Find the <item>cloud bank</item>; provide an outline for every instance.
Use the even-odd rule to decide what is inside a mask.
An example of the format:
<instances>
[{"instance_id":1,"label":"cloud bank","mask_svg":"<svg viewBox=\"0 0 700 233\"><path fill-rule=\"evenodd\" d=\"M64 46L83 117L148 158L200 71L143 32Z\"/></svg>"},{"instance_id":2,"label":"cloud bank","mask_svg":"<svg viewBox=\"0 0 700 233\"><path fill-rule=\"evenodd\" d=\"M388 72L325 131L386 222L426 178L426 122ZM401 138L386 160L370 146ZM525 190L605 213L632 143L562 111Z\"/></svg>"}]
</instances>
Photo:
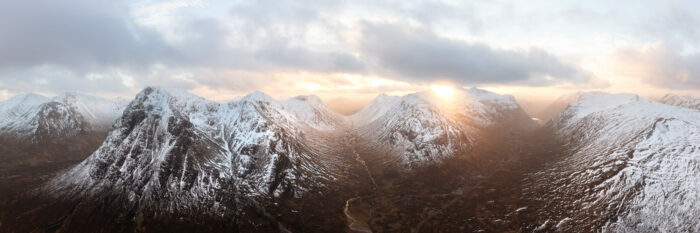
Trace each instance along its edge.
<instances>
[{"instance_id":1,"label":"cloud bank","mask_svg":"<svg viewBox=\"0 0 700 233\"><path fill-rule=\"evenodd\" d=\"M623 41L629 46L615 49L614 57L622 64L647 67L626 72L650 85L681 89L699 89L697 68L692 64L698 63L697 18L686 10L691 3L671 3L646 7L640 13L623 11L598 1L582 4L537 1L526 4L512 2L450 1L326 1L322 0L238 1L160 0L141 2L101 0L34 1L6 0L0 10L0 90L4 93L77 91L99 93L134 93L145 86L154 85L188 90L201 89L242 92L258 89L281 91L344 91L377 90L376 80L381 80L387 90L404 90L437 81L448 81L461 85L479 85L533 87L590 87L604 79L588 66L604 53L592 50L590 46L609 44L588 39L615 37L636 38ZM561 43L561 38L571 41L582 41L580 49ZM640 49L656 43L667 44L667 47ZM663 17L652 18L653 13L658 13ZM601 15L612 19L601 20ZM647 27L629 27L641 24Z\"/></svg>"},{"instance_id":2,"label":"cloud bank","mask_svg":"<svg viewBox=\"0 0 700 233\"><path fill-rule=\"evenodd\" d=\"M565 63L553 55L537 48L533 48L521 51L496 49L482 43L469 43L440 37L427 30L406 28L395 24L373 24L367 23L363 29L363 37L361 43L363 54L370 60L376 60L382 69L386 69L395 77L403 78L417 82L429 82L437 80L450 80L456 83L467 84L506 84L549 85L562 82L583 83L591 80L592 75L571 64Z\"/></svg>"}]
</instances>

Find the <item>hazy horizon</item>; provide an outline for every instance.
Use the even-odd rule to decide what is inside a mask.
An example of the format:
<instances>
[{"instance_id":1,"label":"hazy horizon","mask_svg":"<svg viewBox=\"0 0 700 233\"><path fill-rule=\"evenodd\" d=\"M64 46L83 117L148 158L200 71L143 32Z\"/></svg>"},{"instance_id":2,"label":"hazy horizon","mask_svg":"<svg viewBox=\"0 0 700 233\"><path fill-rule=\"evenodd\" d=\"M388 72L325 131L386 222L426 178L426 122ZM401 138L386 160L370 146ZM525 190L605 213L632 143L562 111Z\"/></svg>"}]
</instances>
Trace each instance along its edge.
<instances>
[{"instance_id":1,"label":"hazy horizon","mask_svg":"<svg viewBox=\"0 0 700 233\"><path fill-rule=\"evenodd\" d=\"M359 111L363 108L379 95L387 93L382 92L368 98L357 98L353 99L344 97L336 97L332 99L328 99L323 97L318 97L334 111L343 115L351 115ZM535 117L558 98L564 95L576 93L580 91L573 91L555 96L548 96L538 99L532 99L525 97L514 96L517 102L529 116ZM675 93L667 93L656 95L652 95L646 96L631 92L606 92L612 94L628 93L640 95L642 97L650 99L656 99L668 94L677 94ZM259 90L253 90L253 91L222 100L212 99L202 96L201 97L219 102L226 102L236 100L246 95ZM285 97L275 97L274 94L263 92L264 93L279 101L281 101L298 96L311 95L317 95L313 93L307 93ZM429 86L415 92L397 93L391 93L391 95L399 96L424 91L431 91L430 86ZM32 93L42 95L46 97L51 97L63 94L61 93L52 94L27 92L17 94ZM130 100L135 96L119 96L115 97L109 96L101 96L99 97L112 98L118 98ZM504 95L511 95L506 93L500 93L487 89L483 89L485 90ZM4 101L13 96L9 96L4 99L0 99L0 102ZM77 92L83 94L87 94L94 95L91 93L87 93ZM471 87L462 87L460 88L467 89ZM695 97L697 96L689 95ZM456 88L460 87L452 87Z\"/></svg>"}]
</instances>

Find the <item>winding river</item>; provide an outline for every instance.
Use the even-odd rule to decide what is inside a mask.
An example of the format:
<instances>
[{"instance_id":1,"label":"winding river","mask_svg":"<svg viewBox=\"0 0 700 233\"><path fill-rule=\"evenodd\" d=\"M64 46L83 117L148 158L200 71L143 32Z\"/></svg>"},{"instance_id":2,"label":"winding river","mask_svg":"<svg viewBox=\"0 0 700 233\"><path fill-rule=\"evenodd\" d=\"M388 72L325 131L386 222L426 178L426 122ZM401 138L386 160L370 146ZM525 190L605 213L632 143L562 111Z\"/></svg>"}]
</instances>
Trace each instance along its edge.
<instances>
[{"instance_id":1,"label":"winding river","mask_svg":"<svg viewBox=\"0 0 700 233\"><path fill-rule=\"evenodd\" d=\"M369 226L368 221L371 217L371 215L366 209L362 208L353 208L353 203L362 201L362 196L359 196L348 199L344 209L344 213L347 218L349 223L348 226L352 231L358 232L369 233L373 233ZM371 172L366 163L352 145L356 139L350 138L348 141L347 145L352 151L355 156L355 160L362 165L372 183L374 190L378 189L378 186Z\"/></svg>"}]
</instances>

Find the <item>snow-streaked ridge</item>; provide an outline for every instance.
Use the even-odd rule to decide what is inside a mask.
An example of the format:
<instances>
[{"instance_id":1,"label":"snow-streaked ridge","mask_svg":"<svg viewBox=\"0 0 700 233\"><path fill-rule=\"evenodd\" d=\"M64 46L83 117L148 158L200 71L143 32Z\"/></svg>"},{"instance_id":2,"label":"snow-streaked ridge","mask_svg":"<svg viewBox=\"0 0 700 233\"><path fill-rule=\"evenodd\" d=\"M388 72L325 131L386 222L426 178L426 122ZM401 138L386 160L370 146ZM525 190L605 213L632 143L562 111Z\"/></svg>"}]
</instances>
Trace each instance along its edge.
<instances>
[{"instance_id":1,"label":"snow-streaked ridge","mask_svg":"<svg viewBox=\"0 0 700 233\"><path fill-rule=\"evenodd\" d=\"M695 224L700 208L696 204L700 199L700 163L695 162L700 159L700 111L662 104L631 94L584 93L578 101L572 104L548 125L554 129L559 139L566 143L571 155L552 165L550 169L533 175L536 180L556 186L551 193L543 197L578 213L596 212L605 232L699 232L700 228ZM585 223L590 220L574 219Z\"/></svg>"},{"instance_id":2,"label":"snow-streaked ridge","mask_svg":"<svg viewBox=\"0 0 700 233\"><path fill-rule=\"evenodd\" d=\"M51 190L60 195L97 196L108 194L127 195L130 203L172 212L184 209L198 209L207 213L219 214L236 212L234 208L243 199L253 198L262 199L288 195L298 196L310 189L325 185L319 181L335 179L328 166L328 158L324 159L316 155L313 148L305 146L307 132L300 125L305 123L289 112L278 102L261 92L252 93L236 101L221 103L211 101L183 92L161 88L150 87L145 89L130 103L101 147L83 162L50 182L45 188Z\"/></svg>"},{"instance_id":3,"label":"snow-streaked ridge","mask_svg":"<svg viewBox=\"0 0 700 233\"><path fill-rule=\"evenodd\" d=\"M346 118L335 112L317 96L313 95L307 95L305 96L298 96L286 100L281 103L285 108L285 109L310 126L316 129L323 130L333 130L340 126L344 126L346 123Z\"/></svg>"},{"instance_id":4,"label":"snow-streaked ridge","mask_svg":"<svg viewBox=\"0 0 700 233\"><path fill-rule=\"evenodd\" d=\"M393 154L401 161L402 165L410 169L428 164L437 163L450 156L468 150L479 136L481 130L516 118L521 120L530 121L512 96L502 95L474 88L463 90L459 90L452 96L445 98L428 91L411 94L400 97L384 95L379 96L359 112L352 116L351 119L360 136L380 148L393 148Z\"/></svg>"},{"instance_id":5,"label":"snow-streaked ridge","mask_svg":"<svg viewBox=\"0 0 700 233\"><path fill-rule=\"evenodd\" d=\"M41 140L75 135L83 132L98 131L106 131L110 129L113 122L120 114L125 105L123 101L105 99L98 97L73 93L67 93L53 98L49 98L30 93L18 95L0 103L0 135L7 139L36 141Z\"/></svg>"},{"instance_id":6,"label":"snow-streaked ridge","mask_svg":"<svg viewBox=\"0 0 700 233\"><path fill-rule=\"evenodd\" d=\"M452 102L443 100L428 92L411 94L401 97L380 96L365 117L375 120L365 122L357 121L358 116L344 117L333 112L316 96L302 96L279 102L261 92L254 92L238 100L225 103L211 101L183 92L161 88L150 87L145 89L129 104L100 148L78 165L49 182L43 189L62 197L101 197L115 195L127 199L129 205L138 205L139 209L153 208L159 211L197 210L218 215L237 212L244 205L285 196L299 197L309 191L324 187L330 182L341 179L348 165L338 164L341 159L320 149L346 147L348 141L329 143L330 130L340 130L339 135L353 134L397 151L407 167L420 166L439 161L471 145L479 130L500 123L503 114L528 120L513 98L476 89L464 90Z\"/></svg>"}]
</instances>

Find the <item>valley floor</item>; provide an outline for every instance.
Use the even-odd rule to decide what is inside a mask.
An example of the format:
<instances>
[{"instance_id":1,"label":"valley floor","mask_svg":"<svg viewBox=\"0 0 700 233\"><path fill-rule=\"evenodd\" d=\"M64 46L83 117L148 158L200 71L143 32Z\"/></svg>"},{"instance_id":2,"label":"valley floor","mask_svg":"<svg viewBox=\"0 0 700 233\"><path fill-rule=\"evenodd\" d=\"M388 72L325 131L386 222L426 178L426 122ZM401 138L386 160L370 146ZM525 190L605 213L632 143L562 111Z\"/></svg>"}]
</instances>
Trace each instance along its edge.
<instances>
[{"instance_id":1,"label":"valley floor","mask_svg":"<svg viewBox=\"0 0 700 233\"><path fill-rule=\"evenodd\" d=\"M359 154L366 159L368 166L379 184L375 191L365 196L358 197L348 204L352 214L357 212L365 226L374 232L532 232L548 220L545 216L538 216L537 212L541 204L534 199L524 196L528 187L523 183L523 179L528 172L535 171L546 161L557 156L555 142L547 132L539 132L505 141L493 141L489 146L477 148L469 157L459 157L418 171L408 176L397 176L386 171L391 169L383 167L378 155L373 155L369 148L361 149Z\"/></svg>"},{"instance_id":2,"label":"valley floor","mask_svg":"<svg viewBox=\"0 0 700 233\"><path fill-rule=\"evenodd\" d=\"M76 161L17 170L12 174L5 172L0 180L0 188L4 189L2 197L0 219L0 232L54 232L68 230L78 231L137 232L167 232L175 229L196 231L281 232L501 232L532 232L559 221L541 215L539 210L546 207L534 199L524 195L529 188L522 182L526 173L536 170L545 162L557 156L556 144L549 133L542 131L504 137L499 132L486 138L486 142L468 154L420 169L408 174L400 172L400 168L393 167L382 148L370 148L367 143L356 138L351 131L334 134L334 139L340 146L332 150L347 166L347 180L327 189L306 193L300 198L290 198L275 204L247 210L235 221L228 222L203 216L161 216L156 219L142 216L131 216L127 213L110 212L105 203L80 202L64 202L39 198L25 193L56 171L69 166ZM29 171L42 171L35 174Z\"/></svg>"}]
</instances>

